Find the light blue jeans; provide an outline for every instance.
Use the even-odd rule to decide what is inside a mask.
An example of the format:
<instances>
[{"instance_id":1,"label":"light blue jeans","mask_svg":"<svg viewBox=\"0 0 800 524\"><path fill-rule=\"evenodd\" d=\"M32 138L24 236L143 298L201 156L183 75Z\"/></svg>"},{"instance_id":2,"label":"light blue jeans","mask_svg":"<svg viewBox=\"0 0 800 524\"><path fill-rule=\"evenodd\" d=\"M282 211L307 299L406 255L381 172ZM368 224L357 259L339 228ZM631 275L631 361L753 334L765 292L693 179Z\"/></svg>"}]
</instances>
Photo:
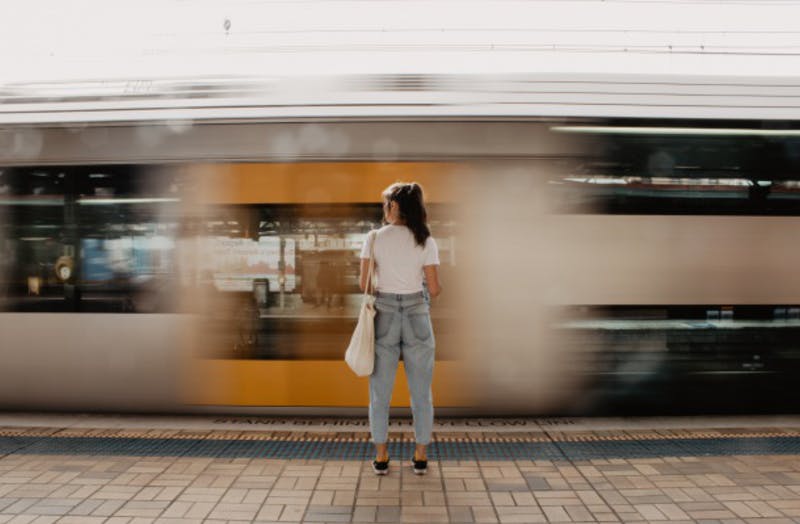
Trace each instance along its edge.
<instances>
[{"instance_id":1,"label":"light blue jeans","mask_svg":"<svg viewBox=\"0 0 800 524\"><path fill-rule=\"evenodd\" d=\"M408 294L397 294L378 292L375 304L376 309L375 324L375 361L373 373L370 377L370 400L369 413L372 438L375 444L387 443L390 402L400 355L402 354L411 398L411 406L414 422L416 444L429 444L433 425L433 409L431 385L434 362L435 343L429 311L429 300L423 292Z\"/></svg>"}]
</instances>

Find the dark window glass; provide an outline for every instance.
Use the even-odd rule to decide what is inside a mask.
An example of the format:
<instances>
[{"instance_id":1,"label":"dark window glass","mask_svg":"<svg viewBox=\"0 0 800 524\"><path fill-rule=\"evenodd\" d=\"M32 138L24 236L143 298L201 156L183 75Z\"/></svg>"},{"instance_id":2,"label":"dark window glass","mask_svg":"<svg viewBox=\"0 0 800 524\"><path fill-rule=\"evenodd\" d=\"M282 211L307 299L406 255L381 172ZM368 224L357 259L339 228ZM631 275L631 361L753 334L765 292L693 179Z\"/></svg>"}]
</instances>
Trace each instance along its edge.
<instances>
[{"instance_id":1,"label":"dark window glass","mask_svg":"<svg viewBox=\"0 0 800 524\"><path fill-rule=\"evenodd\" d=\"M586 368L592 370L585 394L592 401L583 408L595 414L625 412L643 414L665 413L752 412L792 412L800 396L793 386L800 374L800 347L797 343L800 332L800 306L735 305L647 306L609 306L573 308L566 316L573 319L560 326L562 337L579 346Z\"/></svg>"},{"instance_id":2,"label":"dark window glass","mask_svg":"<svg viewBox=\"0 0 800 524\"><path fill-rule=\"evenodd\" d=\"M0 274L4 298L3 305L5 310L26 311L65 311L74 310L76 302L76 291L74 269L76 252L72 228L74 207L68 200L70 178L64 168L2 169L0 176L0 213L2 217L0 237L2 244L2 270Z\"/></svg>"},{"instance_id":3,"label":"dark window glass","mask_svg":"<svg viewBox=\"0 0 800 524\"><path fill-rule=\"evenodd\" d=\"M578 163L571 173L548 181L558 213L725 215L800 215L800 137L675 136L599 135L594 138L598 144L599 153Z\"/></svg>"},{"instance_id":4,"label":"dark window glass","mask_svg":"<svg viewBox=\"0 0 800 524\"><path fill-rule=\"evenodd\" d=\"M132 166L64 167L24 168L5 169L0 177L0 199L3 229L1 233L3 269L4 309L12 311L88 312L161 312L173 310L175 306L175 244L179 223L180 183L170 171Z\"/></svg>"},{"instance_id":5,"label":"dark window glass","mask_svg":"<svg viewBox=\"0 0 800 524\"><path fill-rule=\"evenodd\" d=\"M82 311L151 312L165 312L174 310L177 306L176 244L180 223L180 184L173 170L124 166L101 167L83 168L75 174L81 260L80 277Z\"/></svg>"}]
</instances>

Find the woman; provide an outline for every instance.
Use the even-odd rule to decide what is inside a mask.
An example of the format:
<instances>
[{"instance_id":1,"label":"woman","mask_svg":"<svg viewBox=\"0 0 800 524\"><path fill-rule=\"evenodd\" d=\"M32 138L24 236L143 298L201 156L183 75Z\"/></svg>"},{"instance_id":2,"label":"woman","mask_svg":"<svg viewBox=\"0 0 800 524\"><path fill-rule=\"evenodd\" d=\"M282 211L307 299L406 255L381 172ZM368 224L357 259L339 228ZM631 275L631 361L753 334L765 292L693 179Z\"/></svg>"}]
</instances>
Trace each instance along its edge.
<instances>
[{"instance_id":1,"label":"woman","mask_svg":"<svg viewBox=\"0 0 800 524\"><path fill-rule=\"evenodd\" d=\"M376 457L372 465L376 475L388 474L389 455L387 446L389 407L399 358L402 353L411 399L416 445L412 463L415 474L424 474L427 470L426 447L431 439L433 412L431 386L435 345L429 312L429 297L424 293L423 278L426 282L430 296L437 297L441 291L438 276L438 249L428 227L422 189L417 183L395 183L383 192L385 225L373 236L376 279L375 356L374 371L370 378L370 402L369 413L372 438L376 448ZM371 247L369 237L361 252L360 284L362 291L366 288Z\"/></svg>"}]
</instances>

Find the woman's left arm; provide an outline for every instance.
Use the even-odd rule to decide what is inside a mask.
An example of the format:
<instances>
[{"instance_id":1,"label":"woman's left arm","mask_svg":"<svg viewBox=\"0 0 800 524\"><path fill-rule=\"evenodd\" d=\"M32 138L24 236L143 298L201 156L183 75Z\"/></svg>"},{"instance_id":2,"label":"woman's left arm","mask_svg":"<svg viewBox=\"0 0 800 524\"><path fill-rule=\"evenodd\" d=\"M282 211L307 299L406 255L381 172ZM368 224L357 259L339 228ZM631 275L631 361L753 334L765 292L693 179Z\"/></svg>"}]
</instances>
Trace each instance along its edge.
<instances>
[{"instance_id":1,"label":"woman's left arm","mask_svg":"<svg viewBox=\"0 0 800 524\"><path fill-rule=\"evenodd\" d=\"M440 295L442 289L439 281L438 274L438 265L425 265L423 269L425 276L429 293L434 298Z\"/></svg>"}]
</instances>

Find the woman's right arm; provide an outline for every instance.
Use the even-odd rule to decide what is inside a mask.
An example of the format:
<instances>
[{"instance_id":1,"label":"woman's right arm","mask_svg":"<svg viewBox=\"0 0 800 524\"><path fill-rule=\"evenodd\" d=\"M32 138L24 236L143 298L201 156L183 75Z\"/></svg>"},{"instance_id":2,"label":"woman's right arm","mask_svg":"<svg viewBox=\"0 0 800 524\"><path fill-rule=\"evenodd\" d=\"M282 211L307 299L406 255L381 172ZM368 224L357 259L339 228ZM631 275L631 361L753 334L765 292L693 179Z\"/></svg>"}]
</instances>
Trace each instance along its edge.
<instances>
[{"instance_id":1,"label":"woman's right arm","mask_svg":"<svg viewBox=\"0 0 800 524\"><path fill-rule=\"evenodd\" d=\"M360 265L359 286L362 292L364 292L369 284L368 280L368 276L370 259L365 259L361 258L360 261Z\"/></svg>"},{"instance_id":2,"label":"woman's right arm","mask_svg":"<svg viewBox=\"0 0 800 524\"><path fill-rule=\"evenodd\" d=\"M423 267L423 269L429 293L434 298L440 295L442 289L439 281L438 274L438 265L428 265Z\"/></svg>"},{"instance_id":3,"label":"woman's right arm","mask_svg":"<svg viewBox=\"0 0 800 524\"><path fill-rule=\"evenodd\" d=\"M360 257L359 287L362 292L365 292L370 285L368 272L369 272L370 259L374 258L373 245L370 245L374 243L376 234L374 230L367 234L361 252ZM368 292L372 292L371 288Z\"/></svg>"}]
</instances>

